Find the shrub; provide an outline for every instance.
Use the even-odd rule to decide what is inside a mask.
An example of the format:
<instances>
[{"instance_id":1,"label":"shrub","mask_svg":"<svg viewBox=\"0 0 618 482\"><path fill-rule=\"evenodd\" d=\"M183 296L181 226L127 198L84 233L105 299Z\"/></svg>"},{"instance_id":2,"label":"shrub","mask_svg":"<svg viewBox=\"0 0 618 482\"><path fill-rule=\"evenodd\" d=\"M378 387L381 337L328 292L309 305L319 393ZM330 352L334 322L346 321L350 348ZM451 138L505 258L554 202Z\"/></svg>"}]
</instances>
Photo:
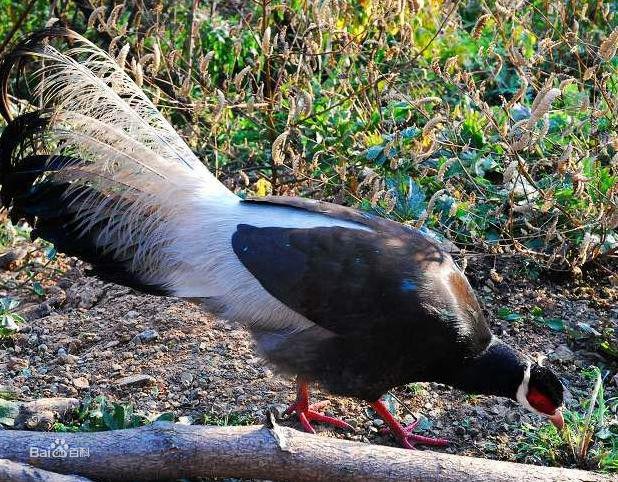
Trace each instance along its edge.
<instances>
[{"instance_id":1,"label":"shrub","mask_svg":"<svg viewBox=\"0 0 618 482\"><path fill-rule=\"evenodd\" d=\"M197 2L154 1L143 10L141 1L114 7L67 1L57 15L88 35L120 60L151 95L213 171L240 195L273 193L311 196L363 207L414 226L432 228L466 249L500 254L517 253L549 268L578 272L588 261L616 254L618 137L616 94L618 90L618 17L612 4L581 0L570 2L519 1L407 2L380 0L282 2L265 0L239 5L224 3L222 9L192 8Z\"/></svg>"}]
</instances>

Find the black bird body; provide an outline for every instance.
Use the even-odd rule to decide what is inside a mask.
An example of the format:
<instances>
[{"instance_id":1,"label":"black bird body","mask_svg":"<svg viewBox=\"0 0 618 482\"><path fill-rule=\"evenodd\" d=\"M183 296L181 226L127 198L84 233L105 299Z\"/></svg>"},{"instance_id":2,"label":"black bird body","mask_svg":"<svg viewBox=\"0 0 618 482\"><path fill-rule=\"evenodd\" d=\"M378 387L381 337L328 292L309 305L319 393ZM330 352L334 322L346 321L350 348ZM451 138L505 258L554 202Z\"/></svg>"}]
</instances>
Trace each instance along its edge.
<instances>
[{"instance_id":1,"label":"black bird body","mask_svg":"<svg viewBox=\"0 0 618 482\"><path fill-rule=\"evenodd\" d=\"M276 197L242 200L220 184L113 59L73 31L52 27L26 39L0 62L0 112L9 122L0 139L0 199L14 222L24 219L33 226L32 235L52 241L59 251L87 260L96 276L152 293L188 298L230 320L242 323L252 332L262 353L281 371L299 376L299 399L293 407L307 430L312 430L308 420L325 421L344 428L348 425L321 415L308 406L306 382L317 381L333 393L368 400L407 448L413 438L377 399L392 387L414 381L441 381L469 392L512 397L531 410L558 418L563 388L553 373L527 360L524 356L492 336L468 281L439 242L415 229L350 208L301 198ZM43 107L15 117L8 92L15 69L24 69L32 60L39 67L16 78L29 80L20 87ZM61 52L51 42L60 38L70 40L71 48Z\"/></svg>"},{"instance_id":2,"label":"black bird body","mask_svg":"<svg viewBox=\"0 0 618 482\"><path fill-rule=\"evenodd\" d=\"M268 358L284 370L321 383L333 393L374 401L392 387L413 381L446 380L460 361L474 358L486 349L491 339L491 334L468 282L449 255L439 243L417 230L398 223L337 205L298 198L272 197L249 201L258 205L275 204L283 210L305 210L357 223L367 230L338 227L322 227L305 229L259 228L244 224L239 225L232 238L233 250L244 265L269 293L314 323L318 329L286 335L255 331L255 335Z\"/></svg>"}]
</instances>

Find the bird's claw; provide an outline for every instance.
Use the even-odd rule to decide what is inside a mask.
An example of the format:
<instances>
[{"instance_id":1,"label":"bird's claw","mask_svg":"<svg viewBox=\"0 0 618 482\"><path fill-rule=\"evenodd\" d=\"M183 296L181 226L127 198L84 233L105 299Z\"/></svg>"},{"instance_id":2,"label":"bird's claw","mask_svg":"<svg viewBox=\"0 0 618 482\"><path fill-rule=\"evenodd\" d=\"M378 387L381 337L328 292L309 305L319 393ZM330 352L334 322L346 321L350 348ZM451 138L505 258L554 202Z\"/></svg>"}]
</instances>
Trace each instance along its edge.
<instances>
[{"instance_id":1,"label":"bird's claw","mask_svg":"<svg viewBox=\"0 0 618 482\"><path fill-rule=\"evenodd\" d=\"M427 437L413 433L419 422L418 419L409 425L404 427L400 422L396 420L382 401L378 400L370 405L383 420L387 426L380 432L385 433L391 433L400 443L405 449L414 449L417 444L438 447L444 447L450 443L447 439Z\"/></svg>"},{"instance_id":2,"label":"bird's claw","mask_svg":"<svg viewBox=\"0 0 618 482\"><path fill-rule=\"evenodd\" d=\"M405 427L401 426L401 430L396 430L395 436L404 448L410 449L414 449L416 445L423 445L437 447L444 447L450 443L448 439L428 437L414 433L414 429L418 426L419 421L418 420ZM381 430L381 434L387 434L392 432L391 428L387 427Z\"/></svg>"},{"instance_id":3,"label":"bird's claw","mask_svg":"<svg viewBox=\"0 0 618 482\"><path fill-rule=\"evenodd\" d=\"M352 426L342 420L325 415L317 411L318 410L325 407L330 402L326 401L319 402L314 404L308 405L302 399L292 404L284 413L284 415L289 415L296 413L303 428L306 432L314 434L316 433L310 422L314 421L328 424L347 430L353 430Z\"/></svg>"}]
</instances>

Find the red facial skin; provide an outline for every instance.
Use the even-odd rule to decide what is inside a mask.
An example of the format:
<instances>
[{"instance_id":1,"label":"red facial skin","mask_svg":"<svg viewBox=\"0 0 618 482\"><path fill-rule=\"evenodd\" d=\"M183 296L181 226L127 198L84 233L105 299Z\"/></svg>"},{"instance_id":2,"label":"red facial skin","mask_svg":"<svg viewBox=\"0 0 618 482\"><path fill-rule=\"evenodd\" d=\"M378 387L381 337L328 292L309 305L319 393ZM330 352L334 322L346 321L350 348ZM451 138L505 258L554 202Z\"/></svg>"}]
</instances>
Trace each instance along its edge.
<instances>
[{"instance_id":1,"label":"red facial skin","mask_svg":"<svg viewBox=\"0 0 618 482\"><path fill-rule=\"evenodd\" d=\"M537 410L545 414L550 415L554 414L557 408L551 401L548 397L539 391L534 388L530 388L527 394L527 399L531 406Z\"/></svg>"},{"instance_id":2,"label":"red facial skin","mask_svg":"<svg viewBox=\"0 0 618 482\"><path fill-rule=\"evenodd\" d=\"M531 406L540 412L548 415L551 422L560 430L564 425L564 420L558 406L557 408L547 396L534 388L530 388L526 397Z\"/></svg>"}]
</instances>

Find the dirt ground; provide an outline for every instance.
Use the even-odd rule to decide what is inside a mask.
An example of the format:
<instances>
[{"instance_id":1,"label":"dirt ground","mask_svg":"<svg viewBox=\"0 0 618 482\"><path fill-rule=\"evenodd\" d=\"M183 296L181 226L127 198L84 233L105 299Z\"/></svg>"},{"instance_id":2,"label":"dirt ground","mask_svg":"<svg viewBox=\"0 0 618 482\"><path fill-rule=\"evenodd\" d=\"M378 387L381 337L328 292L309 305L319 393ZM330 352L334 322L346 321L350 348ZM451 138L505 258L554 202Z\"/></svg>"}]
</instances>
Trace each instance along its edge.
<instances>
[{"instance_id":1,"label":"dirt ground","mask_svg":"<svg viewBox=\"0 0 618 482\"><path fill-rule=\"evenodd\" d=\"M205 414L222 419L231 414L242 413L260 422L267 407L285 407L294 397L294 381L278 375L257 356L248 333L199 310L192 304L174 299L149 296L83 275L85 267L81 262L60 256L52 261L46 259L44 246L23 241L10 248L27 256L0 269L0 296L10 296L21 301L19 312L28 320L11 342L0 343L0 385L24 400L57 396L78 397L104 395L112 400L134 403L136 410L150 414L171 411L196 423L202 421ZM589 388L580 371L591 364L601 364L611 371L607 397L617 395L616 363L595 348L595 336L578 339L531 320L531 307L540 307L545 318L562 319L567 330L581 330L580 322L599 332L608 327L618 331L617 290L601 272L581 281L527 280L518 267L472 258L468 263L468 274L485 307L494 333L534 358L547 357L547 363L556 369L574 399L586 394ZM445 452L515 461L522 423L541 424L540 418L523 410L510 400L468 395L436 384L413 384L393 391L416 416L422 416L421 434L448 438L451 442ZM316 424L319 435L358 440L378 444L394 445L394 440L378 431L382 423L370 409L354 400L333 397L315 390L314 399L331 399L327 413L346 419L356 430L351 433ZM524 316L519 320L500 320L496 314L506 308ZM413 419L401 404L396 403L399 417L408 423ZM282 423L298 427L294 419ZM146 375L136 380L124 377Z\"/></svg>"}]
</instances>

